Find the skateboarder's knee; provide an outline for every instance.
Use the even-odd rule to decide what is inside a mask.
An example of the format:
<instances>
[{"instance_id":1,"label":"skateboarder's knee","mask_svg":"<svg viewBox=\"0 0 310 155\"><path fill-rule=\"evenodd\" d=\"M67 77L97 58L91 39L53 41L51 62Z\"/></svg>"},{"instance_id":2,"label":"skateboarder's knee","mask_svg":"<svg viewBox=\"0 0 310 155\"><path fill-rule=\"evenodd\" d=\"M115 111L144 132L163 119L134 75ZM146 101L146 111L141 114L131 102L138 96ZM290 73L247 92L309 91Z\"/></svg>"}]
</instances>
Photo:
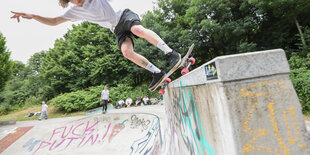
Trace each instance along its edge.
<instances>
[{"instance_id":1,"label":"skateboarder's knee","mask_svg":"<svg viewBox=\"0 0 310 155\"><path fill-rule=\"evenodd\" d=\"M136 25L131 28L132 33L140 37L143 37L145 32L145 29L140 25Z\"/></svg>"},{"instance_id":2,"label":"skateboarder's knee","mask_svg":"<svg viewBox=\"0 0 310 155\"><path fill-rule=\"evenodd\" d=\"M122 49L123 56L127 58L129 58L133 57L134 53L135 52L131 49Z\"/></svg>"}]
</instances>

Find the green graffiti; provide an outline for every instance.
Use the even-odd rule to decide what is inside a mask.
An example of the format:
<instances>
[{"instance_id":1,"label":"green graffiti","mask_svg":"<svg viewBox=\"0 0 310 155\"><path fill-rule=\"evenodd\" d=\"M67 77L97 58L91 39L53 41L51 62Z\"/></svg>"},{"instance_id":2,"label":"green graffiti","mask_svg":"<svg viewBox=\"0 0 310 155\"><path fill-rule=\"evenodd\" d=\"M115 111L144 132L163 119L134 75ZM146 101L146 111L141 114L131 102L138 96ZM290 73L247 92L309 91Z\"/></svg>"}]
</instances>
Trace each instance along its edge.
<instances>
[{"instance_id":1,"label":"green graffiti","mask_svg":"<svg viewBox=\"0 0 310 155\"><path fill-rule=\"evenodd\" d=\"M180 107L180 113L183 126L187 129L187 133L191 133L191 135L184 135L182 136L188 139L192 136L194 144L190 144L196 147L193 148L195 149L195 153L200 154L204 154L204 147L210 155L215 155L215 152L208 142L198 113L192 93L190 89L190 88L185 89L187 88L182 87L182 82L180 82L180 92L178 98L180 98L179 102L178 103ZM193 125L195 125L197 129L194 129ZM187 109L186 107L188 107L188 111ZM183 101L183 106L182 104Z\"/></svg>"}]
</instances>

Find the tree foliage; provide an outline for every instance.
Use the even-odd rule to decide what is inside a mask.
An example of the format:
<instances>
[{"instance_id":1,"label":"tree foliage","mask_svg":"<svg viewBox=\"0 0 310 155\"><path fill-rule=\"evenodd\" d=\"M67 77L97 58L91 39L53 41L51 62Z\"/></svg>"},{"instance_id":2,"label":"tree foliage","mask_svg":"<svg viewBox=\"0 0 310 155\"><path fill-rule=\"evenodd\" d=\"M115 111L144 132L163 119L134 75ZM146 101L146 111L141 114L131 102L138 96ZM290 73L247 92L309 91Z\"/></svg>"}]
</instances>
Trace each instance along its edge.
<instances>
[{"instance_id":1,"label":"tree foliage","mask_svg":"<svg viewBox=\"0 0 310 155\"><path fill-rule=\"evenodd\" d=\"M0 93L2 89L3 90L4 87L6 82L8 81L13 71L13 63L14 62L10 61L10 52L7 50L5 37L0 32Z\"/></svg>"},{"instance_id":2,"label":"tree foliage","mask_svg":"<svg viewBox=\"0 0 310 155\"><path fill-rule=\"evenodd\" d=\"M310 0L248 0L244 1L236 0L158 0L156 8L143 15L142 22L143 26L156 32L169 46L184 55L191 43L195 43L193 55L196 59L196 66L199 66L217 56L278 48L283 48L287 54L291 69L291 77L300 100L303 105L304 112L310 111L309 90L309 74L310 26ZM67 112L91 108L97 105L98 93L89 93L94 89L99 92L102 85L108 84L112 89L113 95L112 100L128 95L128 91L137 93L134 88L142 89L141 84L146 91L148 84L151 80L151 74L146 70L136 65L132 62L124 58L115 40L115 35L109 30L88 22L84 22L78 25L74 25L63 37L56 40L53 48L34 54L29 60L27 65L16 63L13 71L13 76L4 89L0 94L0 111L8 107L2 105L21 105L27 102L36 102L40 99L49 100L56 97L53 101L61 108ZM167 70L167 65L164 60L164 53L143 39L135 39L134 51L145 57L161 69ZM172 79L181 75L174 74Z\"/></svg>"}]
</instances>

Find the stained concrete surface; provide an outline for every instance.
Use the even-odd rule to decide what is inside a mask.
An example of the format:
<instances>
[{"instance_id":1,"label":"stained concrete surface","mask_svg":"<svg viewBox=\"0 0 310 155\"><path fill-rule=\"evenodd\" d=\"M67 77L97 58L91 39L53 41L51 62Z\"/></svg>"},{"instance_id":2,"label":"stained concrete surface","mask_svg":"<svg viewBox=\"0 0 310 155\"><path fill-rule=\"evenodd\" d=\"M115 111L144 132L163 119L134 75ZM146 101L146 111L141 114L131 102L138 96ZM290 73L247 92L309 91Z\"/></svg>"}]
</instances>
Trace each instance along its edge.
<instances>
[{"instance_id":1,"label":"stained concrete surface","mask_svg":"<svg viewBox=\"0 0 310 155\"><path fill-rule=\"evenodd\" d=\"M107 114L97 114L85 116L51 119L39 121L27 121L19 122L15 125L2 127L0 129L0 147L4 147L7 144L16 139L12 144L5 149L1 148L3 155L20 154L106 154L143 154L147 153L152 154L160 154L162 142L162 132L164 125L162 122L165 117L164 111L164 107L161 103L157 105L143 106L109 110Z\"/></svg>"}]
</instances>

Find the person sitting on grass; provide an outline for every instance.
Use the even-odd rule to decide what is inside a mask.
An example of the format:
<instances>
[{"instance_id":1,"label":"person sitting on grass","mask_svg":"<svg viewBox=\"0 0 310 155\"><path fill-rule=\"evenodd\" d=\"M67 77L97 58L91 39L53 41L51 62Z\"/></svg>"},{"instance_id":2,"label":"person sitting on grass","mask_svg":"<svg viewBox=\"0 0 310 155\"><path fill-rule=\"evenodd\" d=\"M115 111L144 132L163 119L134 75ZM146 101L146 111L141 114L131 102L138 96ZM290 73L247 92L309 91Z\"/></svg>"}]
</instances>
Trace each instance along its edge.
<instances>
[{"instance_id":1,"label":"person sitting on grass","mask_svg":"<svg viewBox=\"0 0 310 155\"><path fill-rule=\"evenodd\" d=\"M135 105L136 106L140 103L142 99L141 100L141 96L140 96L136 98ZM142 106L142 103L141 104Z\"/></svg>"},{"instance_id":2,"label":"person sitting on grass","mask_svg":"<svg viewBox=\"0 0 310 155\"><path fill-rule=\"evenodd\" d=\"M125 104L128 106L126 107L130 107L132 103L132 99L129 97L127 97Z\"/></svg>"},{"instance_id":3,"label":"person sitting on grass","mask_svg":"<svg viewBox=\"0 0 310 155\"><path fill-rule=\"evenodd\" d=\"M149 98L146 96L144 96L143 99L144 104L147 105L149 101Z\"/></svg>"},{"instance_id":4,"label":"person sitting on grass","mask_svg":"<svg viewBox=\"0 0 310 155\"><path fill-rule=\"evenodd\" d=\"M116 109L120 109L124 103L124 100L122 99L117 102L116 103Z\"/></svg>"}]
</instances>

